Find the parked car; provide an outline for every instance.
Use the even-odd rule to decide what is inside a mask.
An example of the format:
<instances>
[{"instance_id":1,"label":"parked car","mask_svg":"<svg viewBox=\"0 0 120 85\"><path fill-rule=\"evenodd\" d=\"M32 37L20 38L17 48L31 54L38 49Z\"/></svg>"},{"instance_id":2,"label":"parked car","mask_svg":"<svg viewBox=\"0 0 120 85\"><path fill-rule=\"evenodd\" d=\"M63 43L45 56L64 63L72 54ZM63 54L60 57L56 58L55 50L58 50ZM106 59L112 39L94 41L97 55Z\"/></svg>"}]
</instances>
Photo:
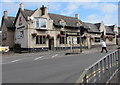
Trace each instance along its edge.
<instances>
[{"instance_id":1,"label":"parked car","mask_svg":"<svg viewBox=\"0 0 120 85\"><path fill-rule=\"evenodd\" d=\"M9 50L9 46L4 46L0 47L0 52L8 52Z\"/></svg>"}]
</instances>

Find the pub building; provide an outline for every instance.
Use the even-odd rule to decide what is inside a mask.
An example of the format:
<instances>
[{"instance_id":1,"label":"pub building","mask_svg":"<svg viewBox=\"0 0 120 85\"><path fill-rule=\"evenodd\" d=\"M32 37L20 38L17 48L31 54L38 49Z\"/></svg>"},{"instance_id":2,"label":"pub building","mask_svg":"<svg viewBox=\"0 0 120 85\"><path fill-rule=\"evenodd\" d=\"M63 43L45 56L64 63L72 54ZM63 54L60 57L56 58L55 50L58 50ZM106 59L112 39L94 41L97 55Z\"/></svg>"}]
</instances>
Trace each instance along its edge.
<instances>
[{"instance_id":1,"label":"pub building","mask_svg":"<svg viewBox=\"0 0 120 85\"><path fill-rule=\"evenodd\" d=\"M97 45L101 45L102 34L103 35L104 35L107 44L111 45L116 44L117 40L118 31L118 27L116 25L112 26L105 26L103 22L94 24L80 21L80 17L79 14L75 14L75 17L73 17L61 15L50 13L48 13L48 8L43 5L35 10L24 9L24 5L25 4L21 3L17 13L16 17L11 17L10 19L8 15L7 17L7 11L4 12L4 16L3 16L1 28L2 28L2 36L4 36L3 42L2 44L10 47L11 48L13 48L13 45L16 44L20 44L23 51L24 50L39 50L37 51L46 50L53 50L68 49L71 47L76 48L80 48L80 46L90 48L93 46ZM10 24L7 23L9 22ZM81 42L80 40L81 38Z\"/></svg>"}]
</instances>

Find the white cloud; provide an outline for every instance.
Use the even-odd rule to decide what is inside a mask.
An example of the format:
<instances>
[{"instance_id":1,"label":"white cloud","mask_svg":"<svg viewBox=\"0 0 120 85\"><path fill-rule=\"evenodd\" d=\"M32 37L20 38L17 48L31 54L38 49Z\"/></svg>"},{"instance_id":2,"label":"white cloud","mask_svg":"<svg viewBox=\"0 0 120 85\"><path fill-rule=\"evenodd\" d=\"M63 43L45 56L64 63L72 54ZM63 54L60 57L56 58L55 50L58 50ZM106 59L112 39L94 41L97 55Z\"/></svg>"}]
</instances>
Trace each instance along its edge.
<instances>
[{"instance_id":1,"label":"white cloud","mask_svg":"<svg viewBox=\"0 0 120 85\"><path fill-rule=\"evenodd\" d=\"M73 14L73 12L74 14L77 9L78 11L78 9L81 4L79 3L69 3L65 9L64 13L62 10L60 14L64 15L68 15L69 16Z\"/></svg>"},{"instance_id":2,"label":"white cloud","mask_svg":"<svg viewBox=\"0 0 120 85\"><path fill-rule=\"evenodd\" d=\"M100 8L104 13L108 12L107 13L111 12L111 13L116 11L118 8L118 6L114 4L110 3L103 3L105 4L101 4Z\"/></svg>"},{"instance_id":3,"label":"white cloud","mask_svg":"<svg viewBox=\"0 0 120 85\"><path fill-rule=\"evenodd\" d=\"M94 2L96 3L85 3L83 4L83 8L86 9L91 10L91 9L99 12L98 14L97 12L93 14L89 14L89 17L88 15L86 19L85 20L85 21L94 23L104 21L104 23L108 25L113 24L118 24L118 5L117 4L109 3L98 3Z\"/></svg>"},{"instance_id":4,"label":"white cloud","mask_svg":"<svg viewBox=\"0 0 120 85\"><path fill-rule=\"evenodd\" d=\"M111 25L116 24L118 25L118 20L117 15L115 16L116 15L112 15L108 14L110 15L99 16L95 14L92 14L88 16L85 21L87 22L94 23L98 23L102 21L107 25Z\"/></svg>"},{"instance_id":5,"label":"white cloud","mask_svg":"<svg viewBox=\"0 0 120 85\"><path fill-rule=\"evenodd\" d=\"M95 10L93 9L99 10L104 13L110 13L114 12L118 9L118 5L117 4L109 3L104 3L96 2L98 3L94 2L90 2L92 3L84 3L82 4L84 9L91 9Z\"/></svg>"},{"instance_id":6,"label":"white cloud","mask_svg":"<svg viewBox=\"0 0 120 85\"><path fill-rule=\"evenodd\" d=\"M120 0L2 0L2 2L118 2Z\"/></svg>"},{"instance_id":7,"label":"white cloud","mask_svg":"<svg viewBox=\"0 0 120 85\"><path fill-rule=\"evenodd\" d=\"M92 14L88 16L86 20L88 21L86 22L93 22L91 23L99 22L100 19L98 15L94 14Z\"/></svg>"},{"instance_id":8,"label":"white cloud","mask_svg":"<svg viewBox=\"0 0 120 85\"><path fill-rule=\"evenodd\" d=\"M16 15L17 11L19 7L20 6L16 3L12 2L4 2L6 3L2 3L2 13L3 15L3 11L7 10L8 11L8 15L12 16L10 15Z\"/></svg>"}]
</instances>

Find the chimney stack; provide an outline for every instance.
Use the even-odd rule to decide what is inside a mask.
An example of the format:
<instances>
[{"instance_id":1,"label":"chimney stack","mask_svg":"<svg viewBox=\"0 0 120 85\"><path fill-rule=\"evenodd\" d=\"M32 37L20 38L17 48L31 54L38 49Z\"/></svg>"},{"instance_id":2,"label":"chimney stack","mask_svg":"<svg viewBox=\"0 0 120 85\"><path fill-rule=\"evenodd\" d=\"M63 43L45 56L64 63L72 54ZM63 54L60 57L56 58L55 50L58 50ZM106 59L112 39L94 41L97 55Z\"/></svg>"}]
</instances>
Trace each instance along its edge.
<instances>
[{"instance_id":1,"label":"chimney stack","mask_svg":"<svg viewBox=\"0 0 120 85\"><path fill-rule=\"evenodd\" d=\"M42 6L40 9L41 9L41 15L47 15L48 13L48 8L43 5Z\"/></svg>"},{"instance_id":2,"label":"chimney stack","mask_svg":"<svg viewBox=\"0 0 120 85\"><path fill-rule=\"evenodd\" d=\"M76 19L80 19L80 15L79 14L75 14Z\"/></svg>"},{"instance_id":3,"label":"chimney stack","mask_svg":"<svg viewBox=\"0 0 120 85\"><path fill-rule=\"evenodd\" d=\"M8 12L6 11L4 11L4 18L7 18L8 16Z\"/></svg>"},{"instance_id":4,"label":"chimney stack","mask_svg":"<svg viewBox=\"0 0 120 85\"><path fill-rule=\"evenodd\" d=\"M20 3L20 6L21 10L24 10L24 4L22 3Z\"/></svg>"}]
</instances>

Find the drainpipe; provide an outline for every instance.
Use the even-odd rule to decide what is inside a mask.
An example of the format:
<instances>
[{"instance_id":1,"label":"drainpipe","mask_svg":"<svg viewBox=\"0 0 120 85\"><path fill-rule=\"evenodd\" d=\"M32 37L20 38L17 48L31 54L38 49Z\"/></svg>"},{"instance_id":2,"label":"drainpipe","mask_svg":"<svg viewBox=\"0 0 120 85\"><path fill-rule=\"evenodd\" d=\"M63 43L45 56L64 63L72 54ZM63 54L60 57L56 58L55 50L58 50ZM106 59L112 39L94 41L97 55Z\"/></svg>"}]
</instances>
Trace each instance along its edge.
<instances>
[{"instance_id":1,"label":"drainpipe","mask_svg":"<svg viewBox=\"0 0 120 85\"><path fill-rule=\"evenodd\" d=\"M30 37L29 33L31 32L29 32L30 24L28 21L28 36L27 34L28 38L28 50L30 54Z\"/></svg>"}]
</instances>

